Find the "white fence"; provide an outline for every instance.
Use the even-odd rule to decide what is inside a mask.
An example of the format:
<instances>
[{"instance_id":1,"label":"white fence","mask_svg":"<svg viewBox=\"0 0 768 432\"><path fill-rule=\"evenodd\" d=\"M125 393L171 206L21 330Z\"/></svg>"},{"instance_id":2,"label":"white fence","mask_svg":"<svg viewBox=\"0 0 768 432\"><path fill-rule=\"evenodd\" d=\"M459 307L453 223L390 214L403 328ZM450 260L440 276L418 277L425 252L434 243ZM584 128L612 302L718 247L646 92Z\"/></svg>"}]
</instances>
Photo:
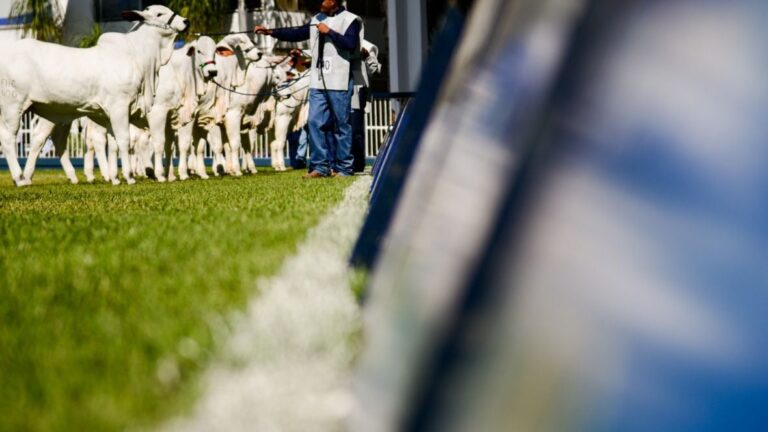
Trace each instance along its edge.
<instances>
[{"instance_id":1,"label":"white fence","mask_svg":"<svg viewBox=\"0 0 768 432\"><path fill-rule=\"evenodd\" d=\"M366 157L375 157L384 141L391 127L391 108L389 100L375 100L370 105L370 112L366 114ZM31 133L36 123L36 117L28 113L23 116L21 128L17 137L17 156L23 158L27 157L31 139ZM82 158L85 152L85 148L83 136L75 121L68 139L68 146L71 158ZM256 148L254 152L254 157L268 159L270 155L269 143L272 139L266 134L258 134ZM45 152L39 157L44 158L56 158L55 151L51 146L47 146ZM212 157L209 147L206 151L206 157ZM0 159L4 157L0 148Z\"/></svg>"}]
</instances>

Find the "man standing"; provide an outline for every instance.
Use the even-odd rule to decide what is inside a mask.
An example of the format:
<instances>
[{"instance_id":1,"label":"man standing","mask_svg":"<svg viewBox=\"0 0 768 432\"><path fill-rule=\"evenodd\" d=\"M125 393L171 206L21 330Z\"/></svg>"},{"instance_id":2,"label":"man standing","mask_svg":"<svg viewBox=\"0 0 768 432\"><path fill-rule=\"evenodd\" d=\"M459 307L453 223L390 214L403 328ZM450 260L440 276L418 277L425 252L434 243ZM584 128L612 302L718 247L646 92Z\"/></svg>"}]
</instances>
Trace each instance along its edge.
<instances>
[{"instance_id":1,"label":"man standing","mask_svg":"<svg viewBox=\"0 0 768 432\"><path fill-rule=\"evenodd\" d=\"M362 19L348 11L340 5L340 0L322 0L319 13L313 17L310 23L302 27L283 29L267 29L262 26L256 26L255 33L269 35L279 40L293 42L309 40L313 59L310 82L308 127L310 142L310 155L312 170L304 177L317 178L333 175L349 176L353 174L353 158L351 153L352 133L349 119L351 98L354 86L353 71L362 67L359 54L362 37L364 33Z\"/></svg>"},{"instance_id":2,"label":"man standing","mask_svg":"<svg viewBox=\"0 0 768 432\"><path fill-rule=\"evenodd\" d=\"M364 171L366 163L365 138L366 133L365 124L365 115L369 110L367 103L370 95L368 90L370 86L369 79L371 75L380 73L382 67L378 60L378 47L366 40L362 40L360 50L361 58L365 66L359 71L355 71L355 84L353 96L351 104L352 111L350 120L352 127L352 141L353 171L356 173Z\"/></svg>"}]
</instances>

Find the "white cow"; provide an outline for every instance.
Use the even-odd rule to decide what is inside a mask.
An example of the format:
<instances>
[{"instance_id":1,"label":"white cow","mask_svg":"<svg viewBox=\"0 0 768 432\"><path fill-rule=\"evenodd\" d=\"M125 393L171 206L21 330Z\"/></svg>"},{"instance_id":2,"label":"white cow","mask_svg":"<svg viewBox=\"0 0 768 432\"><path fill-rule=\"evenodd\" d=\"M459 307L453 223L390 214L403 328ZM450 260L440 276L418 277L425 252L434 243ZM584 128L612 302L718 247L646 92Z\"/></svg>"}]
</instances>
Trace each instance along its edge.
<instances>
[{"instance_id":1,"label":"white cow","mask_svg":"<svg viewBox=\"0 0 768 432\"><path fill-rule=\"evenodd\" d=\"M286 171L284 150L289 131L298 131L306 125L308 114L308 99L310 79L310 69L294 78L286 81L278 87L275 97L276 103L273 119L275 137L271 144L271 165L277 171Z\"/></svg>"},{"instance_id":2,"label":"white cow","mask_svg":"<svg viewBox=\"0 0 768 432\"><path fill-rule=\"evenodd\" d=\"M227 36L216 46L216 61L218 72L212 103L200 104L195 114L195 121L183 126L179 130L179 138L180 160L187 160L186 153L194 143L197 147L195 171L200 172L202 165L203 139L208 139L214 154L214 171L218 176L217 165L228 165L227 172L236 176L242 175L239 165L223 164L224 141L222 133L226 136L227 148L226 160L231 161L239 157L241 146L241 129L244 115L250 111L254 111L259 103L269 97L273 83L277 80L273 66L254 45L248 37L240 34ZM180 163L180 176L186 176Z\"/></svg>"},{"instance_id":3,"label":"white cow","mask_svg":"<svg viewBox=\"0 0 768 432\"><path fill-rule=\"evenodd\" d=\"M155 102L149 113L148 120L154 157L154 174L160 182L165 181L162 155L164 150L166 155L166 165L169 169L169 178L173 179L173 168L170 163L172 152L171 144L178 130L185 125L192 123L200 106L212 106L215 96L215 88L211 82L218 74L215 55L216 45L211 37L203 36L197 40L188 44L174 52L169 63L160 70L159 84ZM179 141L179 170L182 180L187 178L186 155L189 150L189 140ZM205 170L197 173L205 179Z\"/></svg>"},{"instance_id":4,"label":"white cow","mask_svg":"<svg viewBox=\"0 0 768 432\"><path fill-rule=\"evenodd\" d=\"M178 32L186 30L190 22L164 6L151 6L143 11L124 12L124 18L139 22L128 34L108 33L101 36L96 46L91 48L74 48L28 39L4 44L0 51L1 58L14 60L0 62L0 81L10 83L12 91L0 91L0 138L15 182L19 186L30 185L36 159L47 137L51 136L70 180L75 184L77 180L66 149L66 137L73 119L86 115L113 132L122 153L124 177L129 184L133 184L128 153L129 139L129 120L132 114L146 112L152 106L159 68L169 60L173 50L173 42ZM29 109L41 117L32 138L32 150L23 178L17 159L14 142L22 114ZM120 183L115 176L112 183Z\"/></svg>"}]
</instances>

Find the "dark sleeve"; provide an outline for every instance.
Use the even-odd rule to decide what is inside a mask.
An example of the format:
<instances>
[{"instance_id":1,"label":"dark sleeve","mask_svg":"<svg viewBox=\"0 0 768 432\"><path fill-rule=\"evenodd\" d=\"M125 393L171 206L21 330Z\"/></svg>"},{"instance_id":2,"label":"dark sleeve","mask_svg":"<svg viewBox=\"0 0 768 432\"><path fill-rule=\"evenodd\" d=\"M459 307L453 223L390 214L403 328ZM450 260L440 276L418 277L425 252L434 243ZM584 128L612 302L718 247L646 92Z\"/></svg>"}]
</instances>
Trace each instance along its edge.
<instances>
[{"instance_id":1,"label":"dark sleeve","mask_svg":"<svg viewBox=\"0 0 768 432\"><path fill-rule=\"evenodd\" d=\"M359 51L359 36L361 29L360 21L355 20L347 29L344 35L342 35L332 30L329 35L333 44L338 48L354 52Z\"/></svg>"},{"instance_id":2,"label":"dark sleeve","mask_svg":"<svg viewBox=\"0 0 768 432\"><path fill-rule=\"evenodd\" d=\"M310 24L305 25L297 28L292 28L274 29L271 36L281 41L292 42L298 42L308 40L310 36Z\"/></svg>"}]
</instances>

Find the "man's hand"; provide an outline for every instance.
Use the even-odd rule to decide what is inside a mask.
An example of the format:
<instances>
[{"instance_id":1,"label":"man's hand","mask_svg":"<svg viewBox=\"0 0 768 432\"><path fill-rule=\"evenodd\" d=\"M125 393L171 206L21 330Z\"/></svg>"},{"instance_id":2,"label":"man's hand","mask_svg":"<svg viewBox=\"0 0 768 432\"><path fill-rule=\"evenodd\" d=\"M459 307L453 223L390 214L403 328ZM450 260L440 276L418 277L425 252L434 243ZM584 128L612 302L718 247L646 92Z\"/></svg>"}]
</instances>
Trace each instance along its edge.
<instances>
[{"instance_id":1,"label":"man's hand","mask_svg":"<svg viewBox=\"0 0 768 432\"><path fill-rule=\"evenodd\" d=\"M256 34L265 35L271 35L273 30L265 28L264 26L258 25L257 25L254 30L254 31Z\"/></svg>"},{"instance_id":2,"label":"man's hand","mask_svg":"<svg viewBox=\"0 0 768 432\"><path fill-rule=\"evenodd\" d=\"M318 31L322 34L328 34L331 30L327 25L323 23L318 23L317 26Z\"/></svg>"}]
</instances>

